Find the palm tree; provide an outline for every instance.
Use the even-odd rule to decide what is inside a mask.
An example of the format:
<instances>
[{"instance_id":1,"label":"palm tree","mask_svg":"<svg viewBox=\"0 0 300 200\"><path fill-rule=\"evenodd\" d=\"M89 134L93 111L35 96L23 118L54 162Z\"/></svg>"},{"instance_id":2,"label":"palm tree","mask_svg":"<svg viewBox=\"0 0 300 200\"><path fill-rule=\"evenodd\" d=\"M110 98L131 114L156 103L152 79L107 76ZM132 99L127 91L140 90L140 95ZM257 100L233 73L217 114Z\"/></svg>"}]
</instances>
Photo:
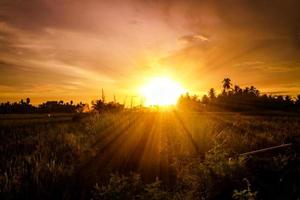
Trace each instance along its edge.
<instances>
[{"instance_id":1,"label":"palm tree","mask_svg":"<svg viewBox=\"0 0 300 200\"><path fill-rule=\"evenodd\" d=\"M249 87L246 87L243 91L244 94L248 95L249 93L249 89L250 91Z\"/></svg>"},{"instance_id":2,"label":"palm tree","mask_svg":"<svg viewBox=\"0 0 300 200\"><path fill-rule=\"evenodd\" d=\"M297 98L295 104L299 106L300 106L300 95L297 95Z\"/></svg>"},{"instance_id":3,"label":"palm tree","mask_svg":"<svg viewBox=\"0 0 300 200\"><path fill-rule=\"evenodd\" d=\"M225 94L227 90L228 91L231 87L232 83L231 85L231 79L229 78L224 78L223 82L222 80L223 86L223 91Z\"/></svg>"},{"instance_id":4,"label":"palm tree","mask_svg":"<svg viewBox=\"0 0 300 200\"><path fill-rule=\"evenodd\" d=\"M209 91L209 96L211 100L215 99L216 97L215 89L213 88L212 87Z\"/></svg>"},{"instance_id":5,"label":"palm tree","mask_svg":"<svg viewBox=\"0 0 300 200\"><path fill-rule=\"evenodd\" d=\"M252 95L259 96L259 91L253 86L251 86L249 90L249 91Z\"/></svg>"},{"instance_id":6,"label":"palm tree","mask_svg":"<svg viewBox=\"0 0 300 200\"><path fill-rule=\"evenodd\" d=\"M29 105L30 103L30 98L26 98L26 104Z\"/></svg>"},{"instance_id":7,"label":"palm tree","mask_svg":"<svg viewBox=\"0 0 300 200\"><path fill-rule=\"evenodd\" d=\"M241 86L235 85L233 91L234 89L234 93L237 94L241 93L242 89L239 87Z\"/></svg>"},{"instance_id":8,"label":"palm tree","mask_svg":"<svg viewBox=\"0 0 300 200\"><path fill-rule=\"evenodd\" d=\"M253 94L255 93L256 88L254 86L250 86L249 92Z\"/></svg>"}]
</instances>

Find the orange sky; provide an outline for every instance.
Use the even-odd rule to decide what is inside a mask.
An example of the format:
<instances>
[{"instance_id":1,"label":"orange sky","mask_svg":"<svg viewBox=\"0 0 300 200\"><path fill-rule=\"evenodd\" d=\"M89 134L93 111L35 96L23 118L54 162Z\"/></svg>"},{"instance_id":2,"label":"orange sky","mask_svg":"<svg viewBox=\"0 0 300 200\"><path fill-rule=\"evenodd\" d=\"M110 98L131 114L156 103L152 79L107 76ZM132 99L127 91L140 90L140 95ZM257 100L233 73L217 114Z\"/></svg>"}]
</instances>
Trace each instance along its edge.
<instances>
[{"instance_id":1,"label":"orange sky","mask_svg":"<svg viewBox=\"0 0 300 200\"><path fill-rule=\"evenodd\" d=\"M137 95L137 88L151 77L165 74L177 80L192 93L202 94L212 87L220 90L222 78L229 77L241 86L254 85L264 92L295 95L300 92L300 1L294 0L255 0L249 1L245 0L177 1L166 0L162 1L138 0L107 1L85 0L33 0L29 1L11 0L1 0L0 8L0 101L15 100L29 96L34 103L51 99L56 100L82 100L87 102L100 96L102 87L109 98L116 94L117 99L122 102L125 97Z\"/></svg>"}]
</instances>

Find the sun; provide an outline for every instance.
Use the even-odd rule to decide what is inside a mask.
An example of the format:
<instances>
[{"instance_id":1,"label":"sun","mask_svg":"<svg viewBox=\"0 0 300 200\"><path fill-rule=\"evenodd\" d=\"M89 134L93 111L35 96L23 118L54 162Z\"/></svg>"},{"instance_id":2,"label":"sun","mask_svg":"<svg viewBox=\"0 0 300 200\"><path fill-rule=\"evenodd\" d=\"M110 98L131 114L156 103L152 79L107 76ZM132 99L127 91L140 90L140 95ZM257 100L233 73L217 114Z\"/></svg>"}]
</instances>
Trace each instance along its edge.
<instances>
[{"instance_id":1,"label":"sun","mask_svg":"<svg viewBox=\"0 0 300 200\"><path fill-rule=\"evenodd\" d=\"M140 90L141 95L145 98L145 105L147 106L151 106L155 105L162 106L174 105L178 102L177 101L181 94L185 93L185 89L181 86L181 84L167 77L156 77L151 79L148 83L141 87Z\"/></svg>"}]
</instances>

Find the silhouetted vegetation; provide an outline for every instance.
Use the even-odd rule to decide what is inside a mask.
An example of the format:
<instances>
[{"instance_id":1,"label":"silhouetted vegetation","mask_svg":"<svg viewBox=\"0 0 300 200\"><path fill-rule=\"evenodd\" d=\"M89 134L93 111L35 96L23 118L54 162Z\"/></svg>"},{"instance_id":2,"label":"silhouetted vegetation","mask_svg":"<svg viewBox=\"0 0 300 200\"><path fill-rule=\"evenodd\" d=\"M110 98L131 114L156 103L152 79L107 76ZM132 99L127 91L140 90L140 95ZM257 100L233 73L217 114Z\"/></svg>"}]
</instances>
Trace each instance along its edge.
<instances>
[{"instance_id":1,"label":"silhouetted vegetation","mask_svg":"<svg viewBox=\"0 0 300 200\"><path fill-rule=\"evenodd\" d=\"M107 112L118 112L123 110L124 109L124 105L121 104L117 102L112 102L106 103L102 100L95 100L97 101L92 101L92 107L93 111L100 112L98 113Z\"/></svg>"},{"instance_id":2,"label":"silhouetted vegetation","mask_svg":"<svg viewBox=\"0 0 300 200\"><path fill-rule=\"evenodd\" d=\"M208 96L204 95L201 100L195 96L192 97L188 94L181 96L178 102L178 106L182 108L193 110L218 110L241 111L264 111L268 110L287 111L300 111L300 95L298 95L296 99L293 99L289 96L283 96L279 95L275 96L265 94L261 94L261 93L257 88L253 86L242 88L237 85L232 86L231 79L225 78L222 82L223 86L222 91L219 95L216 95L215 89L211 88L208 93Z\"/></svg>"},{"instance_id":3,"label":"silhouetted vegetation","mask_svg":"<svg viewBox=\"0 0 300 200\"><path fill-rule=\"evenodd\" d=\"M23 114L46 113L78 113L87 112L91 111L88 104L80 102L81 103L75 104L74 105L73 101L68 102L58 101L48 101L40 104L36 106L30 104L30 99L28 98L27 97L26 101L22 100L19 102L9 103L11 102L1 103L0 106L0 114ZM125 106L117 102L111 102L105 103L103 99L104 95L101 100L92 101L92 111L101 113L102 112L118 112L123 110Z\"/></svg>"},{"instance_id":4,"label":"silhouetted vegetation","mask_svg":"<svg viewBox=\"0 0 300 200\"><path fill-rule=\"evenodd\" d=\"M0 106L0 114L10 114L41 113L78 113L85 112L89 110L89 108L88 104L85 104L81 102L77 104L73 104L73 101L68 102L58 101L48 101L44 103L42 103L36 106L30 104L30 100L28 97L26 100L26 103L23 99L19 102L9 103L11 102L1 103Z\"/></svg>"},{"instance_id":5,"label":"silhouetted vegetation","mask_svg":"<svg viewBox=\"0 0 300 200\"><path fill-rule=\"evenodd\" d=\"M300 94L295 98L288 96L276 95L274 96L266 94L262 94L255 86L250 86L242 88L238 85L233 85L230 78L225 78L222 82L222 89L220 94L217 94L215 89L211 88L208 92L208 94L201 97L187 93L183 95L178 99L177 106L181 109L193 111L268 111L290 111L294 112L300 110ZM114 101L108 102L105 101L105 97L103 89L101 99L93 101L90 110L89 105L81 102L75 105L72 101L68 102L58 101L48 101L35 106L30 103L30 99L28 98L24 101L9 103L11 102L1 103L0 106L0 114L11 114L34 113L78 113L91 111L100 113L107 112L118 112L124 110L125 106L117 102L114 95Z\"/></svg>"}]
</instances>

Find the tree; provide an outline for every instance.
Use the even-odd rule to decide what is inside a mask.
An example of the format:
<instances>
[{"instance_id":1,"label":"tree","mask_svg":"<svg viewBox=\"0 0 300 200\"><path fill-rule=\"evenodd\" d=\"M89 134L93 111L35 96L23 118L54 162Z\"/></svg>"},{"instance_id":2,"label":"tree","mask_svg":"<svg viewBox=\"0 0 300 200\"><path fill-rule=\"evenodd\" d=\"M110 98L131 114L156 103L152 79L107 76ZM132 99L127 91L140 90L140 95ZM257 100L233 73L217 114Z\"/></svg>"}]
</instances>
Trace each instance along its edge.
<instances>
[{"instance_id":1,"label":"tree","mask_svg":"<svg viewBox=\"0 0 300 200\"><path fill-rule=\"evenodd\" d=\"M29 105L30 103L30 98L26 98L26 104Z\"/></svg>"},{"instance_id":2,"label":"tree","mask_svg":"<svg viewBox=\"0 0 300 200\"><path fill-rule=\"evenodd\" d=\"M234 93L237 94L241 93L242 91L243 90L239 87L241 86L235 85L233 91L234 89Z\"/></svg>"},{"instance_id":3,"label":"tree","mask_svg":"<svg viewBox=\"0 0 300 200\"><path fill-rule=\"evenodd\" d=\"M197 102L198 100L198 96L197 95L193 95L191 98L191 100Z\"/></svg>"},{"instance_id":4,"label":"tree","mask_svg":"<svg viewBox=\"0 0 300 200\"><path fill-rule=\"evenodd\" d=\"M229 89L230 89L232 85L231 80L230 78L224 78L223 82L222 80L223 86L223 90L225 94Z\"/></svg>"},{"instance_id":5,"label":"tree","mask_svg":"<svg viewBox=\"0 0 300 200\"><path fill-rule=\"evenodd\" d=\"M284 101L285 99L285 102L288 106L292 104L293 104L292 98L288 95L286 95Z\"/></svg>"},{"instance_id":6,"label":"tree","mask_svg":"<svg viewBox=\"0 0 300 200\"><path fill-rule=\"evenodd\" d=\"M244 94L248 95L250 90L249 87L246 87L243 91Z\"/></svg>"},{"instance_id":7,"label":"tree","mask_svg":"<svg viewBox=\"0 0 300 200\"><path fill-rule=\"evenodd\" d=\"M300 106L300 95L297 95L297 98L295 104L298 106Z\"/></svg>"},{"instance_id":8,"label":"tree","mask_svg":"<svg viewBox=\"0 0 300 200\"><path fill-rule=\"evenodd\" d=\"M104 111L106 107L104 102L101 100L96 100L96 102L92 101L92 108L97 111L99 112L103 112Z\"/></svg>"},{"instance_id":9,"label":"tree","mask_svg":"<svg viewBox=\"0 0 300 200\"><path fill-rule=\"evenodd\" d=\"M280 103L284 102L284 99L282 95L278 95L280 96L277 96L277 101Z\"/></svg>"},{"instance_id":10,"label":"tree","mask_svg":"<svg viewBox=\"0 0 300 200\"><path fill-rule=\"evenodd\" d=\"M208 95L204 95L202 98L202 103L206 105L208 104L209 100L210 99L206 96Z\"/></svg>"},{"instance_id":11,"label":"tree","mask_svg":"<svg viewBox=\"0 0 300 200\"><path fill-rule=\"evenodd\" d=\"M215 89L213 88L212 87L209 91L209 98L212 100L214 100L216 97Z\"/></svg>"},{"instance_id":12,"label":"tree","mask_svg":"<svg viewBox=\"0 0 300 200\"><path fill-rule=\"evenodd\" d=\"M250 94L251 94L255 96L259 96L259 90L258 90L253 86L251 86L249 90Z\"/></svg>"}]
</instances>

